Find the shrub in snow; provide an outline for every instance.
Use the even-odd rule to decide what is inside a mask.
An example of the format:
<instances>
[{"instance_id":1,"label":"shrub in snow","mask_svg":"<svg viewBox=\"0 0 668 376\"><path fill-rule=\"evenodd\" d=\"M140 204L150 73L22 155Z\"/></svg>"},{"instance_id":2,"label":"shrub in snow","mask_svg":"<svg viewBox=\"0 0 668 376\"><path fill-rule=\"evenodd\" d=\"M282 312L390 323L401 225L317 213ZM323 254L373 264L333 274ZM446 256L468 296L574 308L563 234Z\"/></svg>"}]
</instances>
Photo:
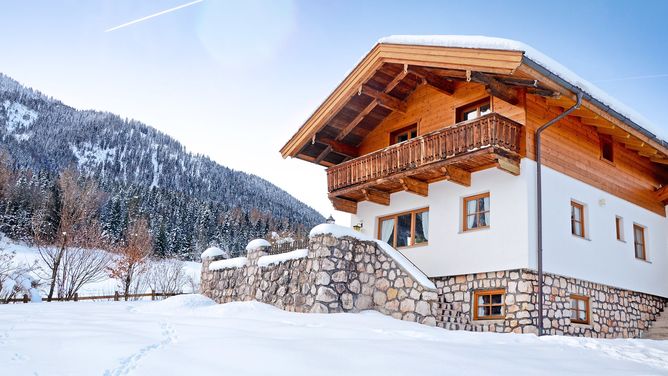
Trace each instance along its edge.
<instances>
[{"instance_id":1,"label":"shrub in snow","mask_svg":"<svg viewBox=\"0 0 668 376\"><path fill-rule=\"evenodd\" d=\"M40 281L35 280L31 275L37 268L36 264L29 265L24 263L16 263L14 259L16 253L0 250L0 303L8 303L10 299L18 298L25 294L31 296L31 300L35 300L35 295L39 298L39 293L36 289Z\"/></svg>"},{"instance_id":2,"label":"shrub in snow","mask_svg":"<svg viewBox=\"0 0 668 376\"><path fill-rule=\"evenodd\" d=\"M157 292L166 293L172 293L172 294L181 292L183 286L186 282L186 274L184 268L184 262L176 259L164 259L162 260L151 260L148 267L147 278L148 284L151 289Z\"/></svg>"}]
</instances>

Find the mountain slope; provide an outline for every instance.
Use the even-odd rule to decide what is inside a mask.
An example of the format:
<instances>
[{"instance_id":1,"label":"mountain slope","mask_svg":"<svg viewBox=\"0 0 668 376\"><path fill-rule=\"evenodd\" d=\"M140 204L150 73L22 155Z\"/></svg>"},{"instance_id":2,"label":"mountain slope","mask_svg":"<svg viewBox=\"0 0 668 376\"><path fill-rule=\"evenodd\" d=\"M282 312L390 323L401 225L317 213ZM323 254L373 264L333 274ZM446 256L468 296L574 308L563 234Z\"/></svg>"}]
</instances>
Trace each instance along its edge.
<instances>
[{"instance_id":1,"label":"mountain slope","mask_svg":"<svg viewBox=\"0 0 668 376\"><path fill-rule=\"evenodd\" d=\"M135 120L125 120L111 113L77 110L31 89L26 88L5 75L0 74L0 148L8 151L16 168L23 171L29 170L53 176L67 167L75 167L84 175L97 178L103 190L109 194L101 210L103 226L110 237L120 237L129 211L136 210L150 218L154 236L167 244L160 252L192 256L209 244L219 244L233 251L244 244L250 237L263 236L270 230L289 230L299 232L324 220L320 214L264 179L219 165L205 156L189 153L179 142L164 134ZM28 185L41 183L28 181Z\"/></svg>"}]
</instances>

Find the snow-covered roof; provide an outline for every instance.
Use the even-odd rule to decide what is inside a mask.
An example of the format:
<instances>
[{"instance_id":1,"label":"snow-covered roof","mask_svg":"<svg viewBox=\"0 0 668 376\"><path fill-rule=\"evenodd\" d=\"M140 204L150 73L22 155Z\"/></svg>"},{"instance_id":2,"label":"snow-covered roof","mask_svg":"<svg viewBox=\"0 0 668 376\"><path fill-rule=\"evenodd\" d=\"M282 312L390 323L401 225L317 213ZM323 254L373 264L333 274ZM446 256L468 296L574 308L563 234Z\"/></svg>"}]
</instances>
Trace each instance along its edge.
<instances>
[{"instance_id":1,"label":"snow-covered roof","mask_svg":"<svg viewBox=\"0 0 668 376\"><path fill-rule=\"evenodd\" d=\"M668 139L668 130L657 126L633 109L608 94L603 90L583 78L553 59L523 42L508 39L484 36L462 35L394 35L379 39L378 43L387 44L415 45L460 48L468 48L502 50L523 52L525 57L590 96L595 100L608 107L656 138L665 144Z\"/></svg>"},{"instance_id":2,"label":"snow-covered roof","mask_svg":"<svg viewBox=\"0 0 668 376\"><path fill-rule=\"evenodd\" d=\"M386 242L372 238L350 228L334 224L329 224L325 223L315 227L310 231L309 236L312 237L317 235L330 234L336 237L350 237L365 241L375 242L381 248L385 254L391 258L405 271L424 287L431 289L436 289L435 285L426 275L401 253Z\"/></svg>"},{"instance_id":3,"label":"snow-covered roof","mask_svg":"<svg viewBox=\"0 0 668 376\"><path fill-rule=\"evenodd\" d=\"M227 256L227 253L221 249L217 247L213 246L214 247L210 247L204 251L201 255L201 259L218 257L219 256Z\"/></svg>"},{"instance_id":4,"label":"snow-covered roof","mask_svg":"<svg viewBox=\"0 0 668 376\"><path fill-rule=\"evenodd\" d=\"M267 240L263 239L255 239L251 241L250 241L246 247L246 250L249 251L256 250L262 248L271 247L271 245Z\"/></svg>"}]
</instances>

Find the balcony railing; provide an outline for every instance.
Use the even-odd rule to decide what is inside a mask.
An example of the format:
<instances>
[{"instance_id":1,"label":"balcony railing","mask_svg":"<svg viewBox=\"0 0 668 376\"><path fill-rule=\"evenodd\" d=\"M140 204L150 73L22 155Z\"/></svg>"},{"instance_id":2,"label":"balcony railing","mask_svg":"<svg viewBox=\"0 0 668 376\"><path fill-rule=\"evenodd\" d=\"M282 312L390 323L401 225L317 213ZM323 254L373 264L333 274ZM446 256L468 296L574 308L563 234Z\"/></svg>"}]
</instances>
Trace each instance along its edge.
<instances>
[{"instance_id":1,"label":"balcony railing","mask_svg":"<svg viewBox=\"0 0 668 376\"><path fill-rule=\"evenodd\" d=\"M327 170L328 186L329 192L381 178L385 178L397 173L417 168L489 147L495 147L516 153L520 152L520 137L522 125L496 113L492 113L476 119L456 124L386 148L348 161L331 167Z\"/></svg>"}]
</instances>

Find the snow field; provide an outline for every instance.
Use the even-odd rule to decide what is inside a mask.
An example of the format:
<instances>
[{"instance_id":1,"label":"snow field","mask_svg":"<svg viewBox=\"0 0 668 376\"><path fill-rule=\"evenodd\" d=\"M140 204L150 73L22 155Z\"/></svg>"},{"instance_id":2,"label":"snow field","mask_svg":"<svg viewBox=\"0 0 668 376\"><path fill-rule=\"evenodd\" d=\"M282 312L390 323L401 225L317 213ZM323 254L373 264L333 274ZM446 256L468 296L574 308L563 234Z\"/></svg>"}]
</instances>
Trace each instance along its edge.
<instances>
[{"instance_id":1,"label":"snow field","mask_svg":"<svg viewBox=\"0 0 668 376\"><path fill-rule=\"evenodd\" d=\"M242 302L219 305L200 295L182 295L158 302L73 302L0 306L0 362L2 375L145 375L291 375L473 375L486 374L509 375L668 375L668 341L636 340L603 340L580 338L486 333L454 332L393 319L376 312L356 314L303 314L286 312L257 302Z\"/></svg>"}]
</instances>

